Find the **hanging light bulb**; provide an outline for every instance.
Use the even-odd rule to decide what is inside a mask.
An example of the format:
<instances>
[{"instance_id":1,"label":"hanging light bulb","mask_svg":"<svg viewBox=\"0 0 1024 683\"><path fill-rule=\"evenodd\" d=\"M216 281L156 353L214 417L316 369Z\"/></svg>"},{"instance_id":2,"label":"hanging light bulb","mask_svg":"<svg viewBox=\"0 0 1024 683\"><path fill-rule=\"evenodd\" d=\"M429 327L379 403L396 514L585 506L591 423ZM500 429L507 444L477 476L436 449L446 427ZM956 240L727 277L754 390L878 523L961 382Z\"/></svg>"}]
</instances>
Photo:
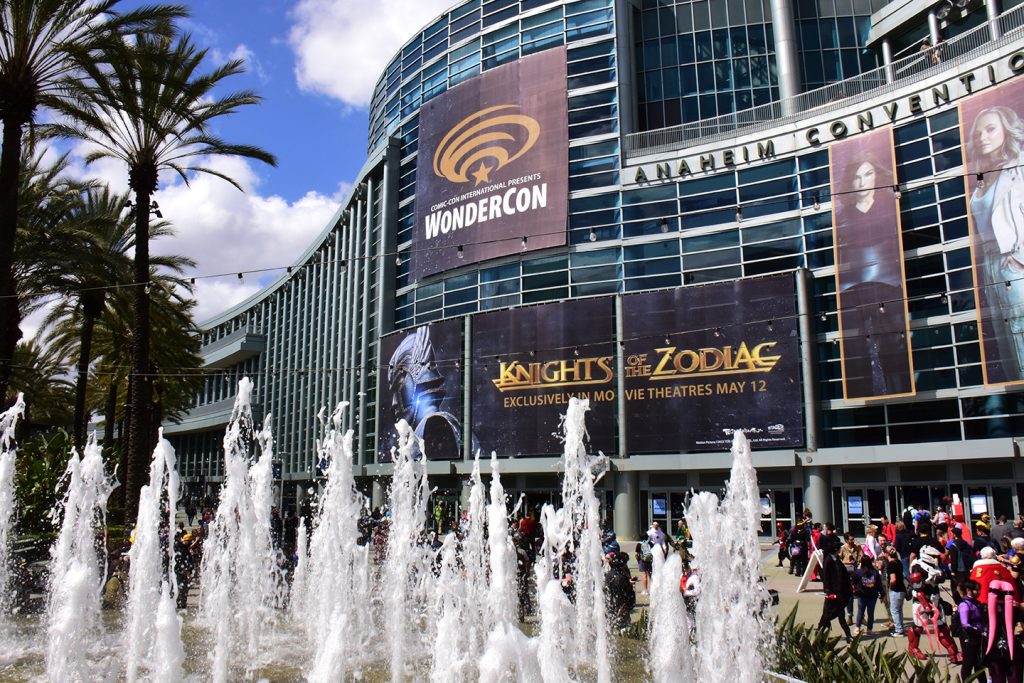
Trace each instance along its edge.
<instances>
[{"instance_id":1,"label":"hanging light bulb","mask_svg":"<svg viewBox=\"0 0 1024 683\"><path fill-rule=\"evenodd\" d=\"M669 228L669 222L667 218L663 217L661 220L661 232L663 233L667 233Z\"/></svg>"},{"instance_id":2,"label":"hanging light bulb","mask_svg":"<svg viewBox=\"0 0 1024 683\"><path fill-rule=\"evenodd\" d=\"M820 209L819 193L814 193L813 198L813 209L816 211Z\"/></svg>"},{"instance_id":3,"label":"hanging light bulb","mask_svg":"<svg viewBox=\"0 0 1024 683\"><path fill-rule=\"evenodd\" d=\"M527 237L524 236L521 241L521 247L523 251L527 250Z\"/></svg>"},{"instance_id":4,"label":"hanging light bulb","mask_svg":"<svg viewBox=\"0 0 1024 683\"><path fill-rule=\"evenodd\" d=\"M398 266L400 267L402 263L401 257L400 255L396 255L396 266Z\"/></svg>"},{"instance_id":5,"label":"hanging light bulb","mask_svg":"<svg viewBox=\"0 0 1024 683\"><path fill-rule=\"evenodd\" d=\"M457 258L459 259L463 259L464 257L464 250L462 245L458 245L457 250Z\"/></svg>"},{"instance_id":6,"label":"hanging light bulb","mask_svg":"<svg viewBox=\"0 0 1024 683\"><path fill-rule=\"evenodd\" d=\"M596 242L597 240L597 236L596 232L592 227L589 232L589 241L592 242Z\"/></svg>"}]
</instances>

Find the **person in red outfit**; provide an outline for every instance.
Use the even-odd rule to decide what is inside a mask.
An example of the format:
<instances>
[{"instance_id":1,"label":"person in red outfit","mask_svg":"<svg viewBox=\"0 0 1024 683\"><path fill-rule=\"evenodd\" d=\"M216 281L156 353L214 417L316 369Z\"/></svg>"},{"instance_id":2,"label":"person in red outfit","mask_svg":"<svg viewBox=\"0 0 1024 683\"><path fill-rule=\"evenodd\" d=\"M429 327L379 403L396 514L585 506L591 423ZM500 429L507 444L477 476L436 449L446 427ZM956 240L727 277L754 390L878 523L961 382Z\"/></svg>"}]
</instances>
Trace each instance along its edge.
<instances>
[{"instance_id":1,"label":"person in red outfit","mask_svg":"<svg viewBox=\"0 0 1024 683\"><path fill-rule=\"evenodd\" d=\"M996 559L996 551L990 547L984 547L980 553L980 558L975 562L969 577L981 586L979 600L982 604L986 604L988 598L989 586L994 580L1006 581L1014 585L1014 602L1020 601L1019 589L1009 569Z\"/></svg>"}]
</instances>

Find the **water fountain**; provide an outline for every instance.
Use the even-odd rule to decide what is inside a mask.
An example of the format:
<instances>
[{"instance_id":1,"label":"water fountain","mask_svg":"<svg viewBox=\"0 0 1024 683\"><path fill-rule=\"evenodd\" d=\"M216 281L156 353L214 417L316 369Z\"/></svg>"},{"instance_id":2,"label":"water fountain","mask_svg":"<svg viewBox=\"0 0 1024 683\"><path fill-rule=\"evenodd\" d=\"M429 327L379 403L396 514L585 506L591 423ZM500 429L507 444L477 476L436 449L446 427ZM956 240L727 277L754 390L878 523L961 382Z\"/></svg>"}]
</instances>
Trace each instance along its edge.
<instances>
[{"instance_id":1,"label":"water fountain","mask_svg":"<svg viewBox=\"0 0 1024 683\"><path fill-rule=\"evenodd\" d=\"M272 443L268 426L256 436L262 453L250 470L249 448L254 434L251 406L252 381L244 377L239 383L238 392L224 441L224 480L216 513L205 541L201 572L200 621L211 632L214 643L211 654L213 679L218 683L227 681L232 660L244 659L244 670L252 672L269 654L260 646L271 629L283 584L270 534L270 505L272 485Z\"/></svg>"},{"instance_id":2,"label":"water fountain","mask_svg":"<svg viewBox=\"0 0 1024 683\"><path fill-rule=\"evenodd\" d=\"M300 544L299 553L303 576L293 582L292 602L314 648L312 667L308 675L310 681L331 681L358 674L365 661L373 633L365 616L371 601L369 556L367 546L359 544L360 531L357 523L363 513L363 498L356 488L353 476L352 429L342 433L341 420L346 404L342 402L332 414L320 446L319 461L327 463L327 478L321 497L307 557Z\"/></svg>"},{"instance_id":3,"label":"water fountain","mask_svg":"<svg viewBox=\"0 0 1024 683\"><path fill-rule=\"evenodd\" d=\"M400 422L387 507L388 544L382 562L374 562L359 525L366 503L354 480L352 432L342 428L343 403L326 420L323 410L316 459L328 465L315 516L298 527L295 571L288 595L270 530L273 442L268 422L256 433L249 408L253 383L243 379L224 441L224 479L217 511L205 545L199 610L177 612L173 556L166 559L159 535L162 524L172 527L179 488L173 449L162 439L154 452L148 486L143 487L131 558L130 595L123 623L99 619L99 589L104 575L93 543L111 487L93 437L81 458L72 453L60 535L53 548L45 660L49 679L206 680L269 679L432 681L542 681L546 683L605 683L629 660L629 676L641 675L635 645L610 637L606 613L597 485L610 462L585 450L587 401L570 400L564 422L562 507L546 505L541 510L542 539L533 572L537 611L526 626L519 623L517 551L510 529L510 512L498 457L492 453L487 483L482 479L479 454L469 477L468 505L459 529L434 542L426 530L429 483L413 429ZM657 555L651 597L647 671L651 681L759 681L772 629L762 613L768 597L759 579L759 496L748 444L737 433L731 477L723 500L706 492L693 497L688 512L703 589L692 623L678 589L683 566L678 554ZM208 653L185 657L185 641L208 643ZM681 635L690 633L700 646L690 647ZM6 456L11 442L0 439Z\"/></svg>"},{"instance_id":4,"label":"water fountain","mask_svg":"<svg viewBox=\"0 0 1024 683\"><path fill-rule=\"evenodd\" d=\"M754 683L760 681L771 651L772 629L767 608L771 601L760 575L761 554L758 539L760 524L760 497L749 444L742 432L736 431L732 447L733 461L725 496L721 502L714 493L702 492L693 497L687 511L687 518L693 537L693 550L700 578L701 591L696 610L696 637L698 642L714 644L713 648L697 648L694 669L696 681Z\"/></svg>"},{"instance_id":5,"label":"water fountain","mask_svg":"<svg viewBox=\"0 0 1024 683\"><path fill-rule=\"evenodd\" d=\"M5 629L6 614L12 607L8 599L11 583L11 566L10 547L11 533L14 524L16 507L14 481L17 449L15 443L15 432L18 421L24 414L25 408L23 394L19 393L15 404L0 415L0 636Z\"/></svg>"},{"instance_id":6,"label":"water fountain","mask_svg":"<svg viewBox=\"0 0 1024 683\"><path fill-rule=\"evenodd\" d=\"M153 671L160 671L159 680L180 680L184 651L181 643L180 622L175 610L178 588L175 575L175 554L173 538L167 538L165 543L161 542L161 522L166 522L165 533L173 533L175 513L179 496L179 484L174 450L164 438L161 430L151 463L149 482L141 488L132 546L129 554L130 566L125 635L126 645L125 661L127 681L134 682L139 678L139 671L144 662L154 661ZM162 499L166 495L166 517Z\"/></svg>"},{"instance_id":7,"label":"water fountain","mask_svg":"<svg viewBox=\"0 0 1024 683\"><path fill-rule=\"evenodd\" d=\"M50 551L51 558L46 611L47 643L45 658L48 679L55 681L85 681L98 680L109 675L109 657L101 657L99 662L92 655L101 633L100 619L101 593L104 579L105 555L101 541L105 521L107 501L115 486L105 470L100 448L93 433L89 438L82 457L73 449L65 474L67 488L62 502L54 511L54 519L61 518L60 531Z\"/></svg>"}]
</instances>

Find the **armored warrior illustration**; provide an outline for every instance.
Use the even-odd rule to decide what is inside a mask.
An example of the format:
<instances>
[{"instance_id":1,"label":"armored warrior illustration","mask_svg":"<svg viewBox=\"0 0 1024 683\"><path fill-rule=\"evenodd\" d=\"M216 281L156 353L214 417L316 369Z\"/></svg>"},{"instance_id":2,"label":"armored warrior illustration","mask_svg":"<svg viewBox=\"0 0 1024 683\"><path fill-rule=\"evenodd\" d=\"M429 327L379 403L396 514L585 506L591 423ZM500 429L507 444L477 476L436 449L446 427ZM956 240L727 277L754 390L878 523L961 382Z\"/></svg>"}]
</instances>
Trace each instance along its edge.
<instances>
[{"instance_id":1,"label":"armored warrior illustration","mask_svg":"<svg viewBox=\"0 0 1024 683\"><path fill-rule=\"evenodd\" d=\"M447 398L444 387L445 378L438 370L428 328L424 325L402 340L389 361L387 378L391 394L391 404L394 421L404 420L414 427L415 433L422 443L423 455L428 459L451 459L459 456L462 451L462 426L458 417L441 409Z\"/></svg>"}]
</instances>

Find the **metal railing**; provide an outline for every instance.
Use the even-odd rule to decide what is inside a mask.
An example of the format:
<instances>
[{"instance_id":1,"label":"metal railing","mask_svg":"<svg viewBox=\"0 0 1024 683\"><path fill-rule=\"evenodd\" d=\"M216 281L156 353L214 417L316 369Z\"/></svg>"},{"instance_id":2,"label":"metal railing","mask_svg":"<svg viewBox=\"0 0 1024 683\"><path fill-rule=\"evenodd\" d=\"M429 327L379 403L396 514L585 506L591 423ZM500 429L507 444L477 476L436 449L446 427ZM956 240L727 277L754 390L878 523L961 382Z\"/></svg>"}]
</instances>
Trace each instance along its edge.
<instances>
[{"instance_id":1,"label":"metal railing","mask_svg":"<svg viewBox=\"0 0 1024 683\"><path fill-rule=\"evenodd\" d=\"M847 108L852 105L897 90L914 81L921 81L935 74L966 62L984 49L993 50L1024 36L1024 4L955 38L940 44L938 61L933 61L930 53L913 54L852 78L825 86L790 98L729 114L670 127L626 135L625 156L629 158L677 150L681 146L692 142L709 143L734 137L738 134L754 133L804 119L808 116ZM993 22L997 25L999 38L993 40Z\"/></svg>"}]
</instances>

